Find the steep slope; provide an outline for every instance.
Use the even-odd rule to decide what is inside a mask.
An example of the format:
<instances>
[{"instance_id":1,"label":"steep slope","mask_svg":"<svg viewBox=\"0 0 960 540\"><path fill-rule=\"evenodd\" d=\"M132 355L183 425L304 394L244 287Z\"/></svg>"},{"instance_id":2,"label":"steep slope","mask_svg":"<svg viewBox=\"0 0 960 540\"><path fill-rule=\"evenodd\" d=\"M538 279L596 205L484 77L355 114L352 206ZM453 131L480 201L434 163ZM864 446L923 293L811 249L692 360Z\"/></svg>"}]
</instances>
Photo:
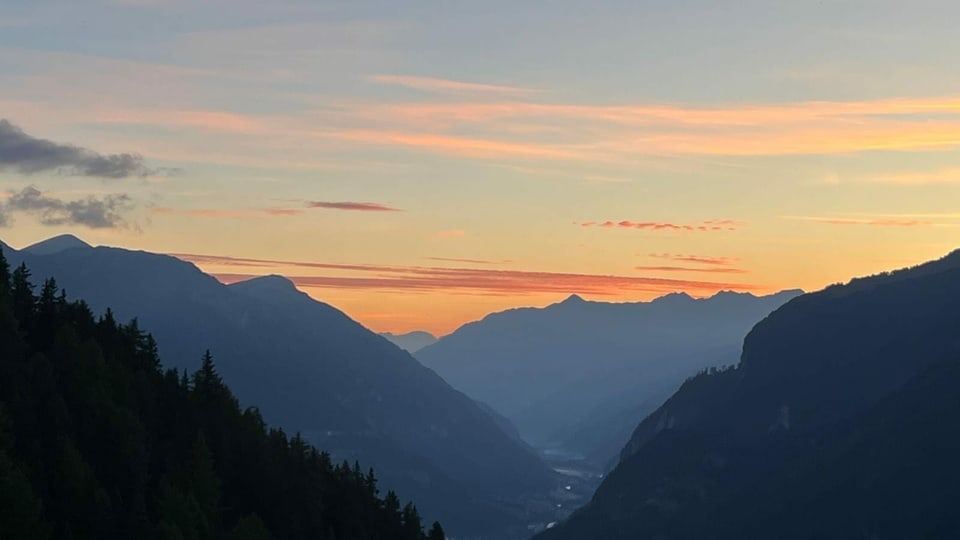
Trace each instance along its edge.
<instances>
[{"instance_id":1,"label":"steep slope","mask_svg":"<svg viewBox=\"0 0 960 540\"><path fill-rule=\"evenodd\" d=\"M414 506L403 507L393 493L378 497L375 475L349 465L333 465L328 455L317 452L301 439L267 427L255 410L241 411L230 389L224 385L208 355L189 379L172 370L163 371L153 340L136 325L119 325L112 318L96 318L83 303L66 301L46 282L35 297L22 273L14 273L13 285L0 253L0 509L0 534L5 540L82 539L121 538L266 540L270 538L397 538L427 540ZM429 539L444 538L440 526L434 525Z\"/></svg>"},{"instance_id":2,"label":"steep slope","mask_svg":"<svg viewBox=\"0 0 960 540\"><path fill-rule=\"evenodd\" d=\"M138 317L141 324L154 332L162 355L179 368L190 367L206 347L223 359L219 370L244 404L258 404L267 420L290 432L299 431L312 443L333 453L335 459L357 459L378 469L383 485L416 500L428 519L441 518L451 533L503 536L506 528L525 530L532 499L553 487L553 474L537 457L500 430L489 415L403 351L359 325L338 310L303 295L284 278L270 277L230 286L223 285L190 264L168 256L102 247L64 250L47 256L21 252L8 256L15 263L25 260L38 280L53 275L71 296L85 299L97 313L111 306L118 321Z\"/></svg>"},{"instance_id":3,"label":"steep slope","mask_svg":"<svg viewBox=\"0 0 960 540\"><path fill-rule=\"evenodd\" d=\"M524 438L536 446L565 454L580 454L600 464L613 460L634 427L638 416L648 413L668 397L685 378L707 366L736 363L743 337L752 325L799 292L787 291L766 297L725 292L708 299L694 299L685 294L673 294L648 302L616 304L586 301L575 295L551 307L508 310L466 325L416 354L417 358L457 388L495 408L516 424Z\"/></svg>"},{"instance_id":4,"label":"steep slope","mask_svg":"<svg viewBox=\"0 0 960 540\"><path fill-rule=\"evenodd\" d=\"M956 536L960 522L943 502L960 497L960 464L956 463L960 409L956 393L960 373L960 251L913 269L856 280L795 299L755 326L745 340L740 367L696 376L639 426L621 455L621 462L599 488L592 502L565 524L544 535L544 539L623 538L919 538Z\"/></svg>"},{"instance_id":5,"label":"steep slope","mask_svg":"<svg viewBox=\"0 0 960 540\"><path fill-rule=\"evenodd\" d=\"M414 331L403 334L381 333L382 336L401 348L411 353L414 353L430 345L436 343L437 339L434 335L423 331Z\"/></svg>"}]
</instances>

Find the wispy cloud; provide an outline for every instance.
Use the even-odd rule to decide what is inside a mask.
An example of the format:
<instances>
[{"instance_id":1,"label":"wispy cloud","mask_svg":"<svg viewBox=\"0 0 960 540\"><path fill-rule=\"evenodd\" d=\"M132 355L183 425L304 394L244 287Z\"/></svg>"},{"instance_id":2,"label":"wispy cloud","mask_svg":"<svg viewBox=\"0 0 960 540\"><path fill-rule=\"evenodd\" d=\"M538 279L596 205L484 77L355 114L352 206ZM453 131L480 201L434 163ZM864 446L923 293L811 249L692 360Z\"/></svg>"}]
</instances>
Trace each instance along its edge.
<instances>
[{"instance_id":1,"label":"wispy cloud","mask_svg":"<svg viewBox=\"0 0 960 540\"><path fill-rule=\"evenodd\" d=\"M355 211L390 212L403 211L398 208L393 207L379 203L365 202L340 202L318 201L306 201L305 206L309 208L338 210Z\"/></svg>"},{"instance_id":2,"label":"wispy cloud","mask_svg":"<svg viewBox=\"0 0 960 540\"><path fill-rule=\"evenodd\" d=\"M235 209L227 208L191 208L181 209L169 207L152 207L149 212L153 215L163 216L164 215L177 215L197 218L220 219L246 219L258 217L273 216L295 216L303 213L303 209L289 208L239 208Z\"/></svg>"},{"instance_id":3,"label":"wispy cloud","mask_svg":"<svg viewBox=\"0 0 960 540\"><path fill-rule=\"evenodd\" d=\"M156 215L179 215L200 218L225 219L243 219L268 216L284 217L301 215L311 209L325 209L345 211L378 212L398 212L403 210L379 203L363 202L337 202L315 201L301 201L298 207L280 207L228 208L177 208L158 206L150 209L150 213Z\"/></svg>"},{"instance_id":4,"label":"wispy cloud","mask_svg":"<svg viewBox=\"0 0 960 540\"><path fill-rule=\"evenodd\" d=\"M378 74L369 76L368 80L380 84L395 85L428 92L450 94L469 95L519 96L536 93L536 90L513 86L477 83L430 77L403 75Z\"/></svg>"},{"instance_id":5,"label":"wispy cloud","mask_svg":"<svg viewBox=\"0 0 960 540\"><path fill-rule=\"evenodd\" d=\"M728 257L720 257L678 254L662 253L650 253L649 257L667 260L678 263L688 263L706 265L727 266L735 264L740 261L738 258Z\"/></svg>"},{"instance_id":6,"label":"wispy cloud","mask_svg":"<svg viewBox=\"0 0 960 540\"><path fill-rule=\"evenodd\" d=\"M678 266L636 266L635 269L642 271L669 272L683 272L706 273L735 274L740 274L747 273L747 271L739 268L727 267L700 267Z\"/></svg>"},{"instance_id":7,"label":"wispy cloud","mask_svg":"<svg viewBox=\"0 0 960 540\"><path fill-rule=\"evenodd\" d=\"M457 263L472 264L491 265L512 263L512 260L494 260L480 259L462 258L440 257L427 257L426 259L428 260L444 262L452 262Z\"/></svg>"},{"instance_id":8,"label":"wispy cloud","mask_svg":"<svg viewBox=\"0 0 960 540\"><path fill-rule=\"evenodd\" d=\"M329 270L349 275L311 275L289 276L300 287L385 290L419 292L440 291L482 295L508 295L546 293L577 293L601 296L614 296L629 292L664 293L675 291L685 291L696 294L708 294L723 290L751 291L764 288L755 284L678 279L641 276L629 276L472 268L457 268L323 263L240 258L190 254L174 254L174 256L200 265L224 267L254 267L263 270L259 273L213 273L221 280L228 283L248 279L277 268L292 267Z\"/></svg>"},{"instance_id":9,"label":"wispy cloud","mask_svg":"<svg viewBox=\"0 0 960 540\"><path fill-rule=\"evenodd\" d=\"M834 225L852 225L867 226L890 227L916 227L942 225L931 220L927 220L908 218L872 218L850 217L832 217L810 216L784 216L785 219L813 222Z\"/></svg>"},{"instance_id":10,"label":"wispy cloud","mask_svg":"<svg viewBox=\"0 0 960 540\"><path fill-rule=\"evenodd\" d=\"M868 181L878 183L904 185L928 185L951 184L960 184L960 169L953 168L932 171L899 173L882 175L878 175L867 177Z\"/></svg>"},{"instance_id":11,"label":"wispy cloud","mask_svg":"<svg viewBox=\"0 0 960 540\"><path fill-rule=\"evenodd\" d=\"M591 221L580 223L581 227L589 228L593 227L609 229L635 229L639 230L704 232L713 231L734 231L745 223L741 221L725 219L721 220L708 220L692 224L685 224L665 222L643 221L632 221L628 220L595 222Z\"/></svg>"},{"instance_id":12,"label":"wispy cloud","mask_svg":"<svg viewBox=\"0 0 960 540\"><path fill-rule=\"evenodd\" d=\"M41 172L56 171L71 175L118 179L118 178L174 175L178 170L146 167L142 156L132 153L110 154L104 155L82 147L54 142L29 135L6 119L0 119L0 170L11 169L22 174L29 175Z\"/></svg>"},{"instance_id":13,"label":"wispy cloud","mask_svg":"<svg viewBox=\"0 0 960 540\"><path fill-rule=\"evenodd\" d=\"M90 196L75 200L65 200L45 194L35 187L30 186L18 191L9 191L6 200L0 207L0 224L9 225L12 216L18 213L37 215L41 224L50 226L77 225L96 229L115 228L126 228L130 226L124 215L134 207L133 201L127 194L113 194L102 197Z\"/></svg>"}]
</instances>

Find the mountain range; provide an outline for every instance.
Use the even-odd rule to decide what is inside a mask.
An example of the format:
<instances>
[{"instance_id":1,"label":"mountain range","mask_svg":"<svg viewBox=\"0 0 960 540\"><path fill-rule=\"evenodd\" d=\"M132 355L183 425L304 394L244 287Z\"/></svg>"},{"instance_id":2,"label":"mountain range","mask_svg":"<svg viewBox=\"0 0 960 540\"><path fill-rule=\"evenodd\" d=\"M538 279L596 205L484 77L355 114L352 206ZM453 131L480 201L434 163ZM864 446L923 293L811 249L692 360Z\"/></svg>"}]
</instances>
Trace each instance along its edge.
<instances>
[{"instance_id":1,"label":"mountain range","mask_svg":"<svg viewBox=\"0 0 960 540\"><path fill-rule=\"evenodd\" d=\"M960 498L960 343L960 250L941 259L916 267L855 280L796 298L756 325L745 338L740 363L733 368L707 371L686 381L672 397L640 423L620 455L619 464L600 486L590 503L565 523L542 534L543 540L664 538L899 539L960 537L960 515L953 504Z\"/></svg>"},{"instance_id":2,"label":"mountain range","mask_svg":"<svg viewBox=\"0 0 960 540\"><path fill-rule=\"evenodd\" d=\"M417 358L462 392L488 404L514 422L524 440L559 457L585 458L601 467L611 465L639 419L656 408L689 376L706 367L737 363L744 334L758 321L802 291L787 291L760 297L745 293L721 292L710 298L696 299L682 293L667 295L649 302L625 303L592 302L573 294L565 301L542 308L521 308L495 313L467 325L416 353Z\"/></svg>"},{"instance_id":3,"label":"mountain range","mask_svg":"<svg viewBox=\"0 0 960 540\"><path fill-rule=\"evenodd\" d=\"M556 475L528 448L500 428L499 420L392 343L361 326L343 313L298 291L287 278L268 276L230 285L222 284L190 263L165 255L107 247L92 247L73 237L62 236L5 255L14 266L23 262L31 269L35 283L52 276L71 298L83 299L97 314L109 309L119 322L135 318L155 336L166 367L195 370L205 349L213 351L220 372L243 404L256 404L267 421L291 433L298 432L317 447L332 453L333 458L375 467L385 489L395 489L402 498L415 500L427 519L440 519L453 536L482 538L511 538L524 535L532 514L550 515L554 506L543 496L556 486Z\"/></svg>"}]
</instances>

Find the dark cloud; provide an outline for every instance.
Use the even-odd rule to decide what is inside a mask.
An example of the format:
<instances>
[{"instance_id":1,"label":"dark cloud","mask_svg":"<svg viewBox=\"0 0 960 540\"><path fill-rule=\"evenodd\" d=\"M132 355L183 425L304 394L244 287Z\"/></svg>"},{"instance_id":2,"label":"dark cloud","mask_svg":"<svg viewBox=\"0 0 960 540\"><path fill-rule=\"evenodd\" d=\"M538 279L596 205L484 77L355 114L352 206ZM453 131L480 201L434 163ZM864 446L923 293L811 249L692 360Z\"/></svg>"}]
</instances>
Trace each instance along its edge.
<instances>
[{"instance_id":1,"label":"dark cloud","mask_svg":"<svg viewBox=\"0 0 960 540\"><path fill-rule=\"evenodd\" d=\"M169 176L180 173L179 169L161 168L150 168L145 165L142 155L127 153L103 155L85 148L37 138L26 133L6 119L0 119L0 170L10 169L26 175L49 171L55 171L61 174L115 179L133 177L160 176Z\"/></svg>"},{"instance_id":2,"label":"dark cloud","mask_svg":"<svg viewBox=\"0 0 960 540\"><path fill-rule=\"evenodd\" d=\"M306 201L305 206L309 208L332 209L338 210L361 211L389 212L400 211L402 210L379 203L363 202L338 202L316 201Z\"/></svg>"},{"instance_id":3,"label":"dark cloud","mask_svg":"<svg viewBox=\"0 0 960 540\"><path fill-rule=\"evenodd\" d=\"M38 215L41 223L49 226L78 225L94 228L125 228L129 225L122 215L133 208L133 203L127 194L114 194L99 198L92 196L76 200L68 201L45 195L35 187L29 186L18 192L10 192L10 197L0 209L0 224L4 225L9 224L10 218L14 213L25 213Z\"/></svg>"}]
</instances>

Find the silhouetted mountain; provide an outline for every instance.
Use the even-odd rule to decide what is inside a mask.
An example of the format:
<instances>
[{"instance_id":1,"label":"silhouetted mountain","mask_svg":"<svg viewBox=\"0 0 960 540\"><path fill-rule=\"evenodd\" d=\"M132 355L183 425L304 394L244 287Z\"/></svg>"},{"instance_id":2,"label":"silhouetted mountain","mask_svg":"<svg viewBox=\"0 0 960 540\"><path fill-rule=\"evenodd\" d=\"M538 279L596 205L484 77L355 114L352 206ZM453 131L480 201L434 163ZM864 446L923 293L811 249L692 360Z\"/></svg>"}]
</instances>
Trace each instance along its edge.
<instances>
[{"instance_id":1,"label":"silhouetted mountain","mask_svg":"<svg viewBox=\"0 0 960 540\"><path fill-rule=\"evenodd\" d=\"M113 248L98 248L70 249L47 255L16 251L8 256L15 264L25 260L39 280L53 275L72 297L83 298L97 314L110 307L119 321L137 317L143 326L151 328L170 367L193 368L193 359L207 347L218 356L221 374L244 404L258 404L266 420L290 432L299 431L313 444L332 453L335 460L357 460L376 467L383 485L415 501L430 520L440 518L454 535L488 533L507 538L506 527L523 529L536 496L554 487L553 473L536 456L502 432L486 412L400 349L355 322L331 306L312 300L283 278L272 276L226 286L190 264L168 256Z\"/></svg>"},{"instance_id":2,"label":"silhouetted mountain","mask_svg":"<svg viewBox=\"0 0 960 540\"><path fill-rule=\"evenodd\" d=\"M755 326L744 341L742 360L737 368L704 373L687 381L676 394L640 424L622 454L621 462L597 490L592 502L566 523L544 534L543 539L728 538L952 538L960 536L960 517L952 502L960 499L960 392L960 251L922 266L853 281L794 299Z\"/></svg>"},{"instance_id":3,"label":"silhouetted mountain","mask_svg":"<svg viewBox=\"0 0 960 540\"><path fill-rule=\"evenodd\" d=\"M403 506L392 491L379 498L375 473L347 463L334 466L329 455L310 447L300 436L288 437L282 430L268 429L256 409L241 410L230 389L223 383L209 354L187 362L200 366L192 375L161 369L155 341L134 322L120 325L110 314L96 319L85 303L68 301L49 280L34 293L28 270L21 267L11 273L0 252L0 536L5 540L83 539L234 540L373 538L435 540L444 536L436 523L428 537L423 534L420 517L414 505Z\"/></svg>"},{"instance_id":4,"label":"silhouetted mountain","mask_svg":"<svg viewBox=\"0 0 960 540\"><path fill-rule=\"evenodd\" d=\"M68 249L87 248L93 247L75 236L68 234L64 234L44 240L29 246L23 249L25 252L36 255L43 255L57 253Z\"/></svg>"},{"instance_id":5,"label":"silhouetted mountain","mask_svg":"<svg viewBox=\"0 0 960 540\"><path fill-rule=\"evenodd\" d=\"M427 346L431 345L437 341L436 337L428 332L420 331L415 331L404 334L383 333L379 334L401 348L411 353L414 353Z\"/></svg>"},{"instance_id":6,"label":"silhouetted mountain","mask_svg":"<svg viewBox=\"0 0 960 540\"><path fill-rule=\"evenodd\" d=\"M525 439L535 446L565 455L583 455L601 465L612 464L639 419L663 402L687 377L708 366L736 363L742 339L751 326L799 292L786 291L766 297L724 292L708 299L694 299L683 293L670 294L650 302L628 303L590 302L574 294L562 302L543 308L514 309L489 315L482 320L468 324L417 353L416 357L455 387L493 407L515 423Z\"/></svg>"}]
</instances>

